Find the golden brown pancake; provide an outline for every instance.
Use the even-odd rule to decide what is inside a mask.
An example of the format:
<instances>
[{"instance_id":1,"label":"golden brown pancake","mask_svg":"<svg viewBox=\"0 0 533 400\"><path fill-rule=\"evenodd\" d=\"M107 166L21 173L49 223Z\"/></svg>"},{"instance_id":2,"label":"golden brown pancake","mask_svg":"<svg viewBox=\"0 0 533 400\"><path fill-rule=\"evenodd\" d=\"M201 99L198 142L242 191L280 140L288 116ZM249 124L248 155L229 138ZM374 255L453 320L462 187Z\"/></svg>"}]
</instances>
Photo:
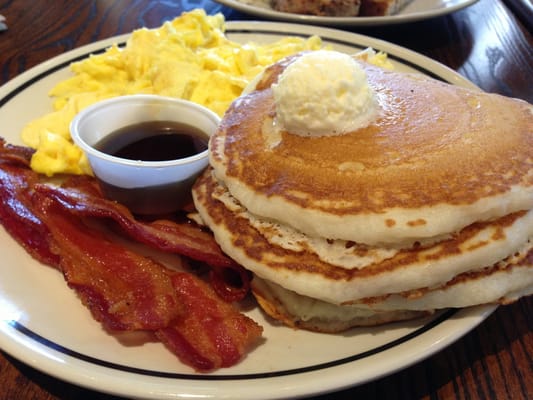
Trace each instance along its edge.
<instances>
[{"instance_id":1,"label":"golden brown pancake","mask_svg":"<svg viewBox=\"0 0 533 400\"><path fill-rule=\"evenodd\" d=\"M275 109L270 85L287 64L290 58L266 71L256 90L236 101L225 115L220 128L210 141L210 161L218 178L228 187L232 195L253 214L289 225L310 236L349 240L370 245L387 244L411 245L415 241L455 232L476 221L494 219L513 212L533 208L533 119L532 106L522 101L460 88L419 75L394 72L363 64L372 88L376 91L381 110L379 119L369 126L344 135L307 138L285 132L276 132L272 125Z\"/></svg>"},{"instance_id":2,"label":"golden brown pancake","mask_svg":"<svg viewBox=\"0 0 533 400\"><path fill-rule=\"evenodd\" d=\"M341 332L354 327L382 325L388 323L408 320L422 317L431 314L432 311L391 310L379 311L367 307L345 306L339 306L295 294L294 292L290 292L278 285L273 284L257 278L252 281L252 291L262 309L266 314L290 327L326 333L334 333Z\"/></svg>"},{"instance_id":3,"label":"golden brown pancake","mask_svg":"<svg viewBox=\"0 0 533 400\"><path fill-rule=\"evenodd\" d=\"M268 314L290 326L335 333L353 326L377 324L416 317L437 309L489 303L507 303L533 292L533 106L522 101L460 88L419 75L393 72L362 64L379 105L379 117L366 127L337 136L305 137L278 129L273 123L276 111L271 86L295 57L290 57L272 66L253 82L255 86L232 105L210 143L210 166L193 186L194 203L203 221L211 230L223 251L254 274L253 291L259 303Z\"/></svg>"},{"instance_id":4,"label":"golden brown pancake","mask_svg":"<svg viewBox=\"0 0 533 400\"><path fill-rule=\"evenodd\" d=\"M382 298L367 299L363 302L345 305L337 305L300 295L271 282L255 278L252 283L253 294L264 311L271 317L292 327L324 332L340 332L355 326L370 326L422 317L436 309L465 307L481 304L510 304L520 297L533 294L533 265L530 252L530 260L524 259L520 264L509 264L504 267L497 266L472 273L461 274L448 283L437 288L414 291L407 293L389 295Z\"/></svg>"},{"instance_id":5,"label":"golden brown pancake","mask_svg":"<svg viewBox=\"0 0 533 400\"><path fill-rule=\"evenodd\" d=\"M533 249L525 257L513 257L492 267L473 272L461 274L438 288L424 288L419 290L369 299L354 304L336 305L300 295L271 282L255 277L252 283L252 290L263 310L272 317L290 326L325 332L338 332L354 326L373 325L423 316L422 312L430 313L432 309L456 307L464 307L481 304L510 304L520 297L533 294Z\"/></svg>"},{"instance_id":6,"label":"golden brown pancake","mask_svg":"<svg viewBox=\"0 0 533 400\"><path fill-rule=\"evenodd\" d=\"M531 245L525 247L523 252L519 252L493 266L460 274L441 286L429 288L424 288L396 294L392 294L379 298L365 299L358 303L352 305L360 308L366 305L371 309L384 311L401 309L408 310L419 310L466 307L481 304L509 304L521 297L533 294L533 250Z\"/></svg>"},{"instance_id":7,"label":"golden brown pancake","mask_svg":"<svg viewBox=\"0 0 533 400\"><path fill-rule=\"evenodd\" d=\"M533 236L533 210L513 213L493 221L479 222L466 227L451 237L434 244L406 249L394 249L384 254L385 249L374 248L344 241L340 250L337 243L323 238L323 246L316 245L315 238L299 237L288 229L282 230L268 220L259 225L253 220L258 218L252 215L234 199L224 186L216 180L211 170L207 170L196 182L193 191L195 205L203 220L210 228L224 252L260 278L276 283L299 294L335 304L353 303L363 299L425 288L442 286L460 274L481 270L496 264L514 253L525 255L533 246L529 239ZM334 256L342 251L342 247L349 251L343 251L341 257Z\"/></svg>"}]
</instances>

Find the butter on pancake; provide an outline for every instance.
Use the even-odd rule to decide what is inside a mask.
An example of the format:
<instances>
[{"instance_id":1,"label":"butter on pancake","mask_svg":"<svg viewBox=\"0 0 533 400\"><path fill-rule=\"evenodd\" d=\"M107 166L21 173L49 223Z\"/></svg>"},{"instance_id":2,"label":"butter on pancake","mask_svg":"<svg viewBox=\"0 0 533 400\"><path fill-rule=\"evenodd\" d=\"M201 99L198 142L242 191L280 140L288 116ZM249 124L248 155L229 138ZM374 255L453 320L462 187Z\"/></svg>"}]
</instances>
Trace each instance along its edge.
<instances>
[{"instance_id":1,"label":"butter on pancake","mask_svg":"<svg viewBox=\"0 0 533 400\"><path fill-rule=\"evenodd\" d=\"M313 113L313 104L296 110L296 126L279 118L279 101L271 88L284 80L278 78L303 55L297 55L270 66L247 92L233 103L210 141L210 166L193 186L193 199L203 222L213 231L216 241L227 254L254 274L252 290L264 312L290 326L333 333L355 326L372 325L418 317L438 309L490 303L503 305L533 292L533 107L527 102L460 88L421 75L392 72L357 61L371 91L372 116L346 130L344 123L334 124L335 134L328 135L327 124L308 130L300 125ZM328 96L327 78L322 77L315 99L336 102ZM347 110L346 104L327 104L327 110ZM359 84L343 86L349 90L365 87ZM304 103L308 97L303 93L294 97ZM293 87L306 88L298 80ZM353 92L346 102L356 101ZM349 109L342 118L351 118ZM296 134L290 130L303 128Z\"/></svg>"},{"instance_id":2,"label":"butter on pancake","mask_svg":"<svg viewBox=\"0 0 533 400\"><path fill-rule=\"evenodd\" d=\"M325 50L304 53L295 62L288 64L276 82L271 85L272 94L274 99L275 109L273 124L278 130L284 130L296 135L317 137L318 136L335 136L368 126L377 116L377 107L374 92L368 84L365 72L353 57L342 53Z\"/></svg>"},{"instance_id":3,"label":"butter on pancake","mask_svg":"<svg viewBox=\"0 0 533 400\"><path fill-rule=\"evenodd\" d=\"M278 64L266 71L256 90L237 100L226 114L219 131L211 140L210 160L217 176L229 189L232 195L254 214L288 224L308 235L347 240L373 245L402 243L408 245L423 238L429 238L456 231L476 221L494 219L512 212L533 208L532 106L522 101L460 88L418 75L389 71L362 63L369 85L375 92L380 109L379 118L368 126L342 135L307 138L283 131L273 146L263 127L274 120L276 107L271 87L288 63L283 64Z\"/></svg>"}]
</instances>

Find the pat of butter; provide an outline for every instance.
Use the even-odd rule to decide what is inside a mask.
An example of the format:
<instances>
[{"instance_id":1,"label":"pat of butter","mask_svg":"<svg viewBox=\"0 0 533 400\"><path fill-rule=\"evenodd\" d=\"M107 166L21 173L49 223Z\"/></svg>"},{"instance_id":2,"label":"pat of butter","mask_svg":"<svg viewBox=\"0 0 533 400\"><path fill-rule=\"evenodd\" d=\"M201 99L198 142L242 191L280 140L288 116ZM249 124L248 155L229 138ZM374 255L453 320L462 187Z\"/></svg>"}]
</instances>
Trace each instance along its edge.
<instances>
[{"instance_id":1,"label":"pat of butter","mask_svg":"<svg viewBox=\"0 0 533 400\"><path fill-rule=\"evenodd\" d=\"M319 50L304 54L298 58L286 68L278 78L278 82L272 85L272 90L275 102L276 112L274 123L277 129L302 136L328 136L341 135L368 126L378 116L378 107L374 92L368 83L365 71L352 56L340 52L325 50Z\"/></svg>"}]
</instances>

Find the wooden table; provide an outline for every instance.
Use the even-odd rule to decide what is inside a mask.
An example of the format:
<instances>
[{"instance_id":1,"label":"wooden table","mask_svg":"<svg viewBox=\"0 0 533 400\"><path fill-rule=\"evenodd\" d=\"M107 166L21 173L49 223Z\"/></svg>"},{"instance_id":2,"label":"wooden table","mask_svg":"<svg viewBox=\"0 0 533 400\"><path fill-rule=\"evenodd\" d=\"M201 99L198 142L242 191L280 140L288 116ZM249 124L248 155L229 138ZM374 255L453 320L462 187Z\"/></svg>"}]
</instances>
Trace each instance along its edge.
<instances>
[{"instance_id":1,"label":"wooden table","mask_svg":"<svg viewBox=\"0 0 533 400\"><path fill-rule=\"evenodd\" d=\"M387 377L331 395L315 398L438 399L533 399L533 298L529 297L507 307L501 307L479 326L457 342L424 361ZM533 40L530 30L532 17L529 13L531 3L526 0L481 0L474 5L450 15L403 25L354 29L350 30L391 41L426 55L447 65L480 86L483 90L524 99L533 103ZM138 0L134 2L125 1L83 0L78 1L62 0L8 0L0 2L0 13L7 18L8 30L0 33L0 85L26 70L54 56L93 41L132 31L142 26L155 27L189 9L202 6L210 13L222 11L228 19L255 19L209 1ZM27 366L0 351L0 399L101 399L109 400L115 397L97 393L60 381Z\"/></svg>"}]
</instances>

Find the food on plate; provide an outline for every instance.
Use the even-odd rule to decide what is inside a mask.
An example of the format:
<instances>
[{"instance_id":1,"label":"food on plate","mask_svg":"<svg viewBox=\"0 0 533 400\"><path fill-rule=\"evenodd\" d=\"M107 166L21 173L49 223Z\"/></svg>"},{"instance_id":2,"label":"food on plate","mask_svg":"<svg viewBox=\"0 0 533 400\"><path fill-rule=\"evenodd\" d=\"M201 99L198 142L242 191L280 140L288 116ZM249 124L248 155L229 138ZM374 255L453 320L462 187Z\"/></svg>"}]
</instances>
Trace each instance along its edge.
<instances>
[{"instance_id":1,"label":"food on plate","mask_svg":"<svg viewBox=\"0 0 533 400\"><path fill-rule=\"evenodd\" d=\"M320 38L301 39L287 38L270 45L238 45L222 37L221 17L208 17L201 12L194 12L183 16L157 30L140 30L135 33L123 50L114 45L104 53L71 65L77 74L53 88L57 111L29 124L22 136L38 148L10 145L0 138L0 198L5 206L0 209L0 222L8 233L34 258L41 263L58 269L96 319L107 331L140 330L151 332L186 364L201 372L234 365L258 342L263 328L236 310L231 303L244 299L250 292L250 273L223 253L211 234L190 220L139 220L123 205L104 198L97 182L82 165L80 153L70 141L66 126L77 111L99 99L136 91L147 82L138 74L131 81L125 78L128 73L142 72L143 68L157 70L161 65L147 66L152 58L137 61L133 70L120 70L138 54L132 44L149 38L179 42L183 46L178 48L187 54L186 44L198 48L213 40L219 50L205 49L212 73L218 72L239 87L232 97L241 91L264 65L302 49L321 48ZM170 266L139 254L135 243L149 246L157 251L175 254L175 262ZM386 54L367 49L359 53L359 57L387 68L391 67ZM226 61L239 68L228 71L218 55L227 53L233 53ZM246 70L238 59L239 54L250 62ZM46 178L59 172L64 173L59 180ZM169 46L168 52L181 52ZM169 75L172 66L167 65Z\"/></svg>"},{"instance_id":2,"label":"food on plate","mask_svg":"<svg viewBox=\"0 0 533 400\"><path fill-rule=\"evenodd\" d=\"M208 265L210 269L211 284L219 296L227 301L241 301L249 292L249 277L246 271L223 253L214 240L211 234L202 230L195 224L187 222L179 223L166 219L158 219L154 221L141 221L136 219L126 207L114 201L104 198L95 180L89 177L81 177L76 179L71 178L61 187L53 185L36 185L34 191L60 203L64 209L82 218L95 218L112 220L120 227L123 234L138 242L142 243L169 253L179 254L195 261ZM233 281L240 283L236 286L228 284L226 277L233 276Z\"/></svg>"},{"instance_id":3,"label":"food on plate","mask_svg":"<svg viewBox=\"0 0 533 400\"><path fill-rule=\"evenodd\" d=\"M396 14L402 10L407 5L413 1L411 0L361 0L360 16L387 16Z\"/></svg>"},{"instance_id":4,"label":"food on plate","mask_svg":"<svg viewBox=\"0 0 533 400\"><path fill-rule=\"evenodd\" d=\"M271 0L272 8L277 11L292 13L325 16L355 16L359 15L359 12L361 0Z\"/></svg>"},{"instance_id":5,"label":"food on plate","mask_svg":"<svg viewBox=\"0 0 533 400\"><path fill-rule=\"evenodd\" d=\"M81 300L107 331L143 331L151 333L176 354L181 361L198 371L203 372L234 365L256 344L262 334L262 328L252 320L239 312L230 302L236 298L222 299L228 292L216 290L190 271L188 255L197 260L209 260L218 270L233 263L224 256L212 241L212 236L187 223L180 224L170 221L157 221L150 223L136 222L125 208L102 198L95 180L90 177L75 177L68 180L60 188L44 179L28 167L32 151L27 148L8 145L0 138L0 198L4 205L0 210L0 224L37 260L58 269L71 289L75 290ZM115 237L105 225L95 224L96 219L111 218L136 239L155 248L179 254L169 266L142 254Z\"/></svg>"},{"instance_id":6,"label":"food on plate","mask_svg":"<svg viewBox=\"0 0 533 400\"><path fill-rule=\"evenodd\" d=\"M71 142L69 125L74 116L82 109L100 100L127 94L156 94L186 99L201 104L222 115L233 100L239 95L253 77L266 66L288 55L303 50L313 50L323 47L320 38L313 36L307 38L287 37L269 44L251 43L242 44L231 40L224 34L225 22L222 14L207 16L204 10L198 9L182 15L156 29L139 29L133 32L123 47L118 43L111 46L104 52L70 64L73 76L57 84L49 93L52 98L54 111L28 123L22 131L22 138L25 144L36 150L31 163L32 170L51 176L60 173L81 174L91 174L88 162L82 151Z\"/></svg>"},{"instance_id":7,"label":"food on plate","mask_svg":"<svg viewBox=\"0 0 533 400\"><path fill-rule=\"evenodd\" d=\"M29 148L7 144L4 139L0 137L0 198L2 205L0 209L0 222L8 233L36 260L46 265L55 266L59 261L57 255L52 252L47 240L49 233L45 223L39 219L32 210L30 193L32 188L39 180L39 176L30 169L29 165L33 150Z\"/></svg>"},{"instance_id":8,"label":"food on plate","mask_svg":"<svg viewBox=\"0 0 533 400\"><path fill-rule=\"evenodd\" d=\"M333 333L355 326L412 318L438 309L490 303L506 304L533 292L533 106L523 101L454 86L422 75L389 71L336 52L320 51L293 55L271 66L227 111L217 132L210 138L210 166L193 187L194 202L202 220L213 232L223 251L254 274L251 287L260 305L271 316L291 326ZM300 98L288 118L283 117L285 96ZM355 102L362 118L355 118L345 101ZM345 66L328 68L328 59ZM327 109L326 121L314 119ZM332 81L329 93L323 82ZM353 74L339 70L353 68ZM361 92L347 95L345 90ZM296 70L298 79L290 77ZM307 86L300 80L310 79Z\"/></svg>"},{"instance_id":9,"label":"food on plate","mask_svg":"<svg viewBox=\"0 0 533 400\"><path fill-rule=\"evenodd\" d=\"M271 5L274 10L282 12L322 16L344 17L361 16L386 16L396 14L413 0L295 0L272 0Z\"/></svg>"},{"instance_id":10,"label":"food on plate","mask_svg":"<svg viewBox=\"0 0 533 400\"><path fill-rule=\"evenodd\" d=\"M297 62L289 64L276 82L271 85L273 98L275 103L275 115L272 125L297 135L315 137L340 135L367 126L376 116L378 110L377 101L372 90L368 84L363 70L357 67L355 59L346 54L329 51L318 51L307 54L302 59L306 62ZM313 85L313 90L307 89L311 81Z\"/></svg>"}]
</instances>

